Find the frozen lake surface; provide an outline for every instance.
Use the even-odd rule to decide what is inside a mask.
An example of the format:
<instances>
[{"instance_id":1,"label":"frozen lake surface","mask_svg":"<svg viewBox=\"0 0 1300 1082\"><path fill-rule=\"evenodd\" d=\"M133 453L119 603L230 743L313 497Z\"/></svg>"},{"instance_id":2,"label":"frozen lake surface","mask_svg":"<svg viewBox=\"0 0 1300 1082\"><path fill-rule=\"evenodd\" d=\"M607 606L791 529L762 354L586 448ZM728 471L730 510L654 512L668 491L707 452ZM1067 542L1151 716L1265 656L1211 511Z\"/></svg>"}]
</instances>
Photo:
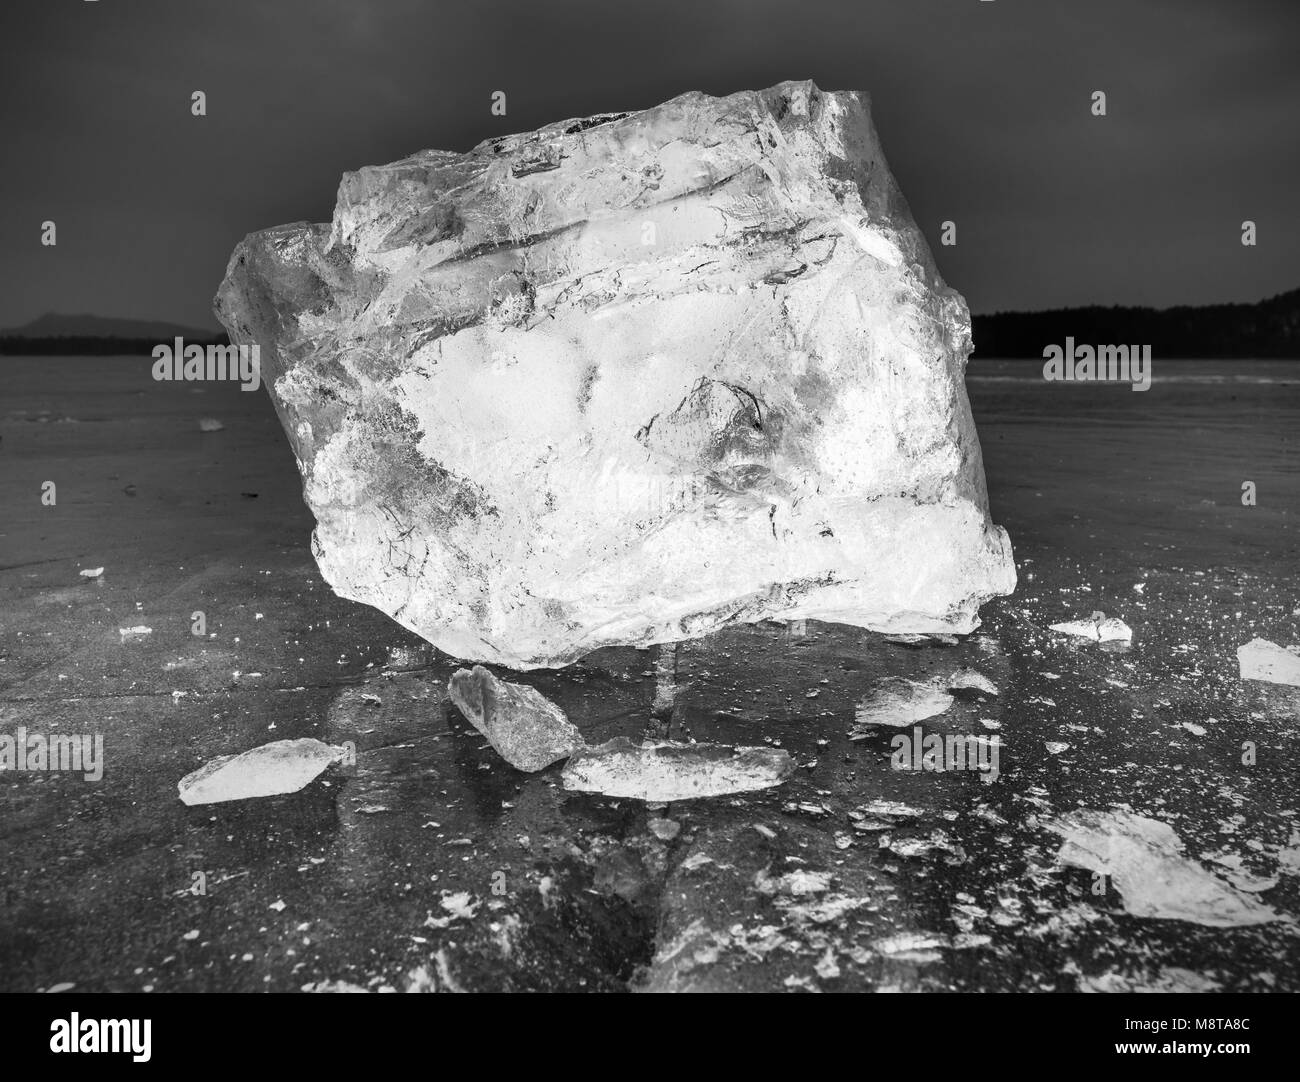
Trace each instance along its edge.
<instances>
[{"instance_id":1,"label":"frozen lake surface","mask_svg":"<svg viewBox=\"0 0 1300 1082\"><path fill-rule=\"evenodd\" d=\"M961 643L905 646L847 627L755 625L659 651L604 650L563 671L519 676L561 705L590 742L622 736L783 746L801 765L778 789L653 808L562 790L557 767L532 776L510 770L446 702L446 679L457 666L375 611L336 598L315 571L295 463L264 391L153 382L147 358L4 358L0 372L0 733L103 734L103 780L50 771L0 775L0 990L25 991L71 981L80 990L291 990L339 981L364 987L1074 990L1143 987L1300 991L1300 937L1293 922L1224 927L1130 915L1117 884L1056 861L1062 839L1045 825L1080 808L1126 807L1177 832L1189 861L1280 914L1300 915L1300 691L1238 680L1235 649L1258 635L1284 645L1300 642L1298 562L1300 363L1155 360L1152 388L1043 382L1040 362L975 361L967 372L996 521L1010 531L1021 579L1016 593L983 609L984 627ZM960 697L925 730L1000 735L999 777L891 769L891 732L849 741L860 706L885 679L930 682L965 667L995 682L997 698ZM186 808L175 783L206 760L280 738L355 741L359 760L292 795L241 804ZM1100 609L1134 629L1131 646L1071 641L1046 629ZM1255 482L1256 506L1242 506L1243 482ZM57 484L54 507L40 500L45 481Z\"/></svg>"}]
</instances>

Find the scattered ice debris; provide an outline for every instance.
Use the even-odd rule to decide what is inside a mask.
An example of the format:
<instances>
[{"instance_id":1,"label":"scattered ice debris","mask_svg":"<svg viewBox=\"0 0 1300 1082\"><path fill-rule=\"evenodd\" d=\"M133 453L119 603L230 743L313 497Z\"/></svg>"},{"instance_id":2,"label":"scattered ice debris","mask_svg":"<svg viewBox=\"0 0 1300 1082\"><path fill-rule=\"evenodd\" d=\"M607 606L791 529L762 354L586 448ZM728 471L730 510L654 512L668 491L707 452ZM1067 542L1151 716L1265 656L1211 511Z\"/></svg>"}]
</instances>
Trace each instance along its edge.
<instances>
[{"instance_id":1,"label":"scattered ice debris","mask_svg":"<svg viewBox=\"0 0 1300 1082\"><path fill-rule=\"evenodd\" d=\"M1241 679L1261 681L1300 687L1300 655L1267 640L1256 638L1237 649Z\"/></svg>"},{"instance_id":2,"label":"scattered ice debris","mask_svg":"<svg viewBox=\"0 0 1300 1082\"><path fill-rule=\"evenodd\" d=\"M1077 976L1079 992L1090 993L1198 993L1213 992L1222 986L1213 979L1179 967L1164 967L1152 974L1129 974L1113 971L1092 975L1085 975L1080 972L1076 963L1071 962L1062 970L1069 975Z\"/></svg>"},{"instance_id":3,"label":"scattered ice debris","mask_svg":"<svg viewBox=\"0 0 1300 1082\"><path fill-rule=\"evenodd\" d=\"M782 749L665 742L638 745L623 737L575 752L561 774L565 789L660 803L769 788L783 783L794 770L794 760Z\"/></svg>"},{"instance_id":4,"label":"scattered ice debris","mask_svg":"<svg viewBox=\"0 0 1300 1082\"><path fill-rule=\"evenodd\" d=\"M972 668L965 668L955 671L947 682L947 690L951 692L960 691L971 691L980 692L989 696L996 697L1000 694L997 686L990 680L982 674Z\"/></svg>"},{"instance_id":5,"label":"scattered ice debris","mask_svg":"<svg viewBox=\"0 0 1300 1082\"><path fill-rule=\"evenodd\" d=\"M284 903L282 899L279 899L275 902L271 904L267 907L277 912L283 912L286 907L286 903Z\"/></svg>"},{"instance_id":6,"label":"scattered ice debris","mask_svg":"<svg viewBox=\"0 0 1300 1082\"><path fill-rule=\"evenodd\" d=\"M323 980L302 985L303 993L319 993L323 994L356 993L368 994L370 990L357 984L341 980Z\"/></svg>"},{"instance_id":7,"label":"scattered ice debris","mask_svg":"<svg viewBox=\"0 0 1300 1082\"><path fill-rule=\"evenodd\" d=\"M1184 856L1181 839L1167 824L1123 810L1102 811L1086 809L1065 816L1045 825L1065 840L1057 855L1058 862L1110 876L1128 914L1135 916L1179 920L1215 927L1231 927L1264 923L1285 918L1236 889Z\"/></svg>"},{"instance_id":8,"label":"scattered ice debris","mask_svg":"<svg viewBox=\"0 0 1300 1082\"><path fill-rule=\"evenodd\" d=\"M342 761L349 753L347 748L326 744L312 737L272 742L239 754L218 757L183 778L178 784L181 801L187 805L206 804L270 796L298 792L332 764Z\"/></svg>"},{"instance_id":9,"label":"scattered ice debris","mask_svg":"<svg viewBox=\"0 0 1300 1082\"><path fill-rule=\"evenodd\" d=\"M1196 723L1190 722L1182 722L1180 727L1196 736L1205 736L1207 732L1206 728Z\"/></svg>"},{"instance_id":10,"label":"scattered ice debris","mask_svg":"<svg viewBox=\"0 0 1300 1082\"><path fill-rule=\"evenodd\" d=\"M125 628L120 628L119 632L122 642L134 641L145 637L152 634L152 628L144 625L138 625Z\"/></svg>"},{"instance_id":11,"label":"scattered ice debris","mask_svg":"<svg viewBox=\"0 0 1300 1082\"><path fill-rule=\"evenodd\" d=\"M498 680L484 666L476 665L472 670L458 669L449 681L449 695L464 716L506 761L519 770L535 772L571 755L586 745L578 729L570 723L563 711L534 688Z\"/></svg>"},{"instance_id":12,"label":"scattered ice debris","mask_svg":"<svg viewBox=\"0 0 1300 1082\"><path fill-rule=\"evenodd\" d=\"M224 425L220 420L212 418L199 418L198 425L201 432L216 432L224 429Z\"/></svg>"},{"instance_id":13,"label":"scattered ice debris","mask_svg":"<svg viewBox=\"0 0 1300 1082\"><path fill-rule=\"evenodd\" d=\"M1045 743L1046 750L1053 755L1058 755L1064 752L1070 748L1070 744L1063 742L1056 742L1050 741Z\"/></svg>"},{"instance_id":14,"label":"scattered ice debris","mask_svg":"<svg viewBox=\"0 0 1300 1082\"><path fill-rule=\"evenodd\" d=\"M90 579L98 578L104 573L104 566L93 568L86 568L79 571L79 576Z\"/></svg>"},{"instance_id":15,"label":"scattered ice debris","mask_svg":"<svg viewBox=\"0 0 1300 1082\"><path fill-rule=\"evenodd\" d=\"M1100 642L1115 641L1129 642L1132 638L1132 630L1118 618L1106 618L1104 612L1094 611L1088 619L1072 621L1051 625L1051 630L1061 633L1089 639Z\"/></svg>"},{"instance_id":16,"label":"scattered ice debris","mask_svg":"<svg viewBox=\"0 0 1300 1082\"><path fill-rule=\"evenodd\" d=\"M900 678L885 678L877 683L874 690L857 706L854 729L850 731L849 738L855 740L869 737L876 726L907 727L945 711L953 704L954 698L933 684L916 682Z\"/></svg>"},{"instance_id":17,"label":"scattered ice debris","mask_svg":"<svg viewBox=\"0 0 1300 1082\"><path fill-rule=\"evenodd\" d=\"M992 730L999 730L1001 727L1001 722L990 718L979 718L979 722L985 729Z\"/></svg>"}]
</instances>

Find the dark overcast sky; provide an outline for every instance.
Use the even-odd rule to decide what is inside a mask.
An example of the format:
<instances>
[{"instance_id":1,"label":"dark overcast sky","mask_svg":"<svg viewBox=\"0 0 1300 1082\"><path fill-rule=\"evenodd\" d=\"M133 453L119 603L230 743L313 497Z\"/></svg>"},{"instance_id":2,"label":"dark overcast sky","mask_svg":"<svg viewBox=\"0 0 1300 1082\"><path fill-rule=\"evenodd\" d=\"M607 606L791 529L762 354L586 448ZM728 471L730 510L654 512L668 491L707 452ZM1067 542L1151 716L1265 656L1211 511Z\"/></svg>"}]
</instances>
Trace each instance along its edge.
<instances>
[{"instance_id":1,"label":"dark overcast sky","mask_svg":"<svg viewBox=\"0 0 1300 1082\"><path fill-rule=\"evenodd\" d=\"M233 245L246 233L291 220L328 220L340 173L428 148L465 149L484 138L594 112L644 108L691 89L722 93L808 77L825 89L868 89L889 161L948 279L978 312L1098 303L1168 304L1257 299L1300 286L1300 0L659 0L636 4L615 0L367 0L0 0L0 109L4 167L0 184L0 326L18 324L48 310L162 319L216 327L209 305ZM943 219L958 222L957 248L937 246ZM40 247L40 222L57 221L58 247ZM1258 221L1258 247L1240 245L1240 222ZM190 92L208 93L208 117L190 116ZM1089 114L1093 89L1108 92L1108 117ZM490 116L490 93L508 93L508 116Z\"/></svg>"}]
</instances>

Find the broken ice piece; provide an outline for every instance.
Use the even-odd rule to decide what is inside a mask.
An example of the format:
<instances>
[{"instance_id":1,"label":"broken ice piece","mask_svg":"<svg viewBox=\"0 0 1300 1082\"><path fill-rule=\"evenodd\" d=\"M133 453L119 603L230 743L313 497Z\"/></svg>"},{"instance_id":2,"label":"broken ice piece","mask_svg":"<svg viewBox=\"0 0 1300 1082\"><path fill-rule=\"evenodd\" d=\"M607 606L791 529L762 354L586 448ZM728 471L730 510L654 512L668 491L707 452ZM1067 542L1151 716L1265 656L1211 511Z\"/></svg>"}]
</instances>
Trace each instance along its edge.
<instances>
[{"instance_id":1,"label":"broken ice piece","mask_svg":"<svg viewBox=\"0 0 1300 1082\"><path fill-rule=\"evenodd\" d=\"M1090 620L1078 620L1051 625L1050 629L1057 632L1091 639L1099 642L1096 623Z\"/></svg>"},{"instance_id":2,"label":"broken ice piece","mask_svg":"<svg viewBox=\"0 0 1300 1082\"><path fill-rule=\"evenodd\" d=\"M1185 856L1181 840L1169 825L1122 810L1102 811L1087 809L1069 814L1046 825L1066 840L1057 854L1058 862L1110 876L1127 912L1133 916L1180 920L1216 927L1231 927L1264 923L1284 918L1248 895L1238 891Z\"/></svg>"},{"instance_id":3,"label":"broken ice piece","mask_svg":"<svg viewBox=\"0 0 1300 1082\"><path fill-rule=\"evenodd\" d=\"M476 665L472 670L458 669L449 680L449 695L466 719L483 735L502 758L519 770L535 772L571 755L586 744L580 733L568 720L563 711L534 688L498 680L484 666Z\"/></svg>"},{"instance_id":4,"label":"broken ice piece","mask_svg":"<svg viewBox=\"0 0 1300 1082\"><path fill-rule=\"evenodd\" d=\"M671 841L677 837L681 830L681 825L678 821L655 817L647 820L647 827L659 840L667 842Z\"/></svg>"},{"instance_id":5,"label":"broken ice piece","mask_svg":"<svg viewBox=\"0 0 1300 1082\"><path fill-rule=\"evenodd\" d=\"M1241 679L1296 686L1300 686L1300 655L1262 638L1256 638L1237 649Z\"/></svg>"},{"instance_id":6,"label":"broken ice piece","mask_svg":"<svg viewBox=\"0 0 1300 1082\"><path fill-rule=\"evenodd\" d=\"M794 761L784 749L665 742L637 745L623 736L598 746L580 749L566 764L561 778L567 790L600 793L606 796L665 802L765 789L783 783L794 770Z\"/></svg>"},{"instance_id":7,"label":"broken ice piece","mask_svg":"<svg viewBox=\"0 0 1300 1082\"><path fill-rule=\"evenodd\" d=\"M476 900L471 893L463 892L444 893L440 901L441 907L455 919L472 919L476 914L482 903Z\"/></svg>"},{"instance_id":8,"label":"broken ice piece","mask_svg":"<svg viewBox=\"0 0 1300 1082\"><path fill-rule=\"evenodd\" d=\"M187 805L206 804L263 797L298 792L334 763L342 761L348 753L347 748L327 744L311 738L276 741L235 755L217 757L178 782L179 798Z\"/></svg>"},{"instance_id":9,"label":"broken ice piece","mask_svg":"<svg viewBox=\"0 0 1300 1082\"><path fill-rule=\"evenodd\" d=\"M198 422L199 429L203 432L214 432L224 430L224 424L219 420L212 418L201 418Z\"/></svg>"},{"instance_id":10,"label":"broken ice piece","mask_svg":"<svg viewBox=\"0 0 1300 1082\"><path fill-rule=\"evenodd\" d=\"M134 641L145 637L152 634L152 628L144 625L137 625L126 628L120 628L119 632L122 642Z\"/></svg>"},{"instance_id":11,"label":"broken ice piece","mask_svg":"<svg viewBox=\"0 0 1300 1082\"><path fill-rule=\"evenodd\" d=\"M985 676L974 669L964 668L952 673L947 682L947 690L951 692L960 691L974 691L995 697L999 695L998 687Z\"/></svg>"},{"instance_id":12,"label":"broken ice piece","mask_svg":"<svg viewBox=\"0 0 1300 1082\"><path fill-rule=\"evenodd\" d=\"M875 689L856 708L855 727L849 734L850 739L862 739L870 735L872 728L877 726L906 727L947 710L953 703L953 697L932 684L915 682L899 678L887 678L878 682Z\"/></svg>"},{"instance_id":13,"label":"broken ice piece","mask_svg":"<svg viewBox=\"0 0 1300 1082\"><path fill-rule=\"evenodd\" d=\"M873 799L855 810L861 815L865 815L898 819L921 817L921 810L902 802L882 799Z\"/></svg>"},{"instance_id":14,"label":"broken ice piece","mask_svg":"<svg viewBox=\"0 0 1300 1082\"><path fill-rule=\"evenodd\" d=\"M1110 641L1132 641L1132 630L1118 618L1106 618L1104 612L1095 612L1086 620L1077 620L1051 625L1051 630L1061 633L1103 642Z\"/></svg>"},{"instance_id":15,"label":"broken ice piece","mask_svg":"<svg viewBox=\"0 0 1300 1082\"><path fill-rule=\"evenodd\" d=\"M715 99L694 91L650 110L565 120L530 133L501 134L462 154L435 150L345 174L330 224L295 223L250 235L231 258L216 308L235 345L259 344L263 377L303 474L303 496L318 520L312 548L325 579L340 596L378 607L449 655L521 668L564 666L601 647L693 639L737 623L824 619L886 633L971 632L980 605L1015 588L1015 570L1007 535L989 521L986 484L963 378L971 340L966 303L944 283L884 159L866 95L790 82ZM654 225L658 243L635 241Z\"/></svg>"},{"instance_id":16,"label":"broken ice piece","mask_svg":"<svg viewBox=\"0 0 1300 1082\"><path fill-rule=\"evenodd\" d=\"M95 568L87 568L79 571L79 576L87 578L97 578L101 576L104 570L103 566Z\"/></svg>"}]
</instances>

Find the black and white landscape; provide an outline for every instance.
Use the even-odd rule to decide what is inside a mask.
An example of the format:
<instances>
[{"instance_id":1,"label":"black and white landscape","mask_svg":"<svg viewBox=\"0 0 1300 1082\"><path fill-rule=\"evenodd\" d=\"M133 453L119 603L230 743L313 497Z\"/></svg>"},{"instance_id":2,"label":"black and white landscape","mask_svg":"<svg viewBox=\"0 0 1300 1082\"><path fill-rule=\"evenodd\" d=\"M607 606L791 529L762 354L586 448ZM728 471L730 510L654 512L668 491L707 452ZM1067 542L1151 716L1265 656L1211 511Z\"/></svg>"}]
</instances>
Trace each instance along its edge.
<instances>
[{"instance_id":1,"label":"black and white landscape","mask_svg":"<svg viewBox=\"0 0 1300 1082\"><path fill-rule=\"evenodd\" d=\"M1297 590L1300 380L1300 158L1293 138L1300 11L1289 4L912 2L599 5L239 2L22 3L0 13L0 35L23 46L4 74L3 133L12 158L0 223L0 990L8 992L673 991L1300 992L1300 594Z\"/></svg>"}]
</instances>

